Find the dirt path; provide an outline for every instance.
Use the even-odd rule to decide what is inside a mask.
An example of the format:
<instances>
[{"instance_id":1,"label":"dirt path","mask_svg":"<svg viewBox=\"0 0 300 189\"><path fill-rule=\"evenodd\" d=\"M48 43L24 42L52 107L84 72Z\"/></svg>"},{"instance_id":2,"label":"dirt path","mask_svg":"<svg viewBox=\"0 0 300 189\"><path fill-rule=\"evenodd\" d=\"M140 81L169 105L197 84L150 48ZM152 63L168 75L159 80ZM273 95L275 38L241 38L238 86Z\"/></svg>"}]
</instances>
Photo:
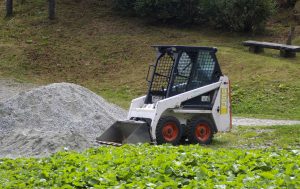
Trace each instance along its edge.
<instances>
[{"instance_id":1,"label":"dirt path","mask_svg":"<svg viewBox=\"0 0 300 189\"><path fill-rule=\"evenodd\" d=\"M22 83L18 83L12 80L8 80L0 79L0 102L2 102L11 97L21 92L27 91L35 87L37 85ZM262 119L248 118L238 117L234 117L233 120L233 125L236 126L258 126L256 125L262 126L283 125L291 125L300 124L300 119L299 121L289 120L278 120Z\"/></svg>"},{"instance_id":2,"label":"dirt path","mask_svg":"<svg viewBox=\"0 0 300 189\"><path fill-rule=\"evenodd\" d=\"M238 117L234 117L233 120L233 126L265 126L282 125L294 125L299 124L300 126L300 121L290 120L278 120L264 119L248 118Z\"/></svg>"}]
</instances>

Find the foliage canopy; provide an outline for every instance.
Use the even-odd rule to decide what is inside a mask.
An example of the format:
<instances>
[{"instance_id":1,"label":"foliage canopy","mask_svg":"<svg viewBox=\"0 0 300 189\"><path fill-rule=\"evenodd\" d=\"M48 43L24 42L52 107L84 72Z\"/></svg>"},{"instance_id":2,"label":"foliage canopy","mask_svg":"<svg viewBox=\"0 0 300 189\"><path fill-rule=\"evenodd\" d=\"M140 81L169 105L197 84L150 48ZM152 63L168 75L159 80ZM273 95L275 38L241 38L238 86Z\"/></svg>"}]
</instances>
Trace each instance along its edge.
<instances>
[{"instance_id":1,"label":"foliage canopy","mask_svg":"<svg viewBox=\"0 0 300 189\"><path fill-rule=\"evenodd\" d=\"M116 9L122 12L134 14L138 16L146 18L148 20L166 23L191 24L203 25L208 24L218 28L225 28L230 30L248 32L255 30L261 29L264 25L266 21L273 13L275 9L275 4L274 0L221 0L168 0L113 0Z\"/></svg>"}]
</instances>

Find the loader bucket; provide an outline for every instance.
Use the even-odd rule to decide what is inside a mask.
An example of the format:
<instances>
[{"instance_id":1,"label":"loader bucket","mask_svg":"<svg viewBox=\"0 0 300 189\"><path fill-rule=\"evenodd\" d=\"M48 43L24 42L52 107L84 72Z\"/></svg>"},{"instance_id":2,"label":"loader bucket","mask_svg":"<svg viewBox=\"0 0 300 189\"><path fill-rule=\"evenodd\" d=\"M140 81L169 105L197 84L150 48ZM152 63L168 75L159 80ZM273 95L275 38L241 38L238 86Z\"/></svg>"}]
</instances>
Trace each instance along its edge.
<instances>
[{"instance_id":1,"label":"loader bucket","mask_svg":"<svg viewBox=\"0 0 300 189\"><path fill-rule=\"evenodd\" d=\"M138 121L127 120L125 121L117 121L104 132L101 136L96 138L97 142L101 144L113 144L111 145L118 144L123 144L128 143L132 144L143 143L150 143L151 141L150 139L149 128L146 122Z\"/></svg>"}]
</instances>

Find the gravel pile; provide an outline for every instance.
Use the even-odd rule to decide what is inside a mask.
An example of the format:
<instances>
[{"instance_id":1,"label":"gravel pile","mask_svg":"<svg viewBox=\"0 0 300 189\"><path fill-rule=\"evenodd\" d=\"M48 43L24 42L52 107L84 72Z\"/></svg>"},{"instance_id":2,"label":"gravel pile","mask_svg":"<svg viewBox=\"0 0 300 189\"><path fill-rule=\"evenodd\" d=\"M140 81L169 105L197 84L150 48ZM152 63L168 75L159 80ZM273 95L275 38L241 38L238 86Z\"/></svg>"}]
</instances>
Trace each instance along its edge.
<instances>
[{"instance_id":1,"label":"gravel pile","mask_svg":"<svg viewBox=\"0 0 300 189\"><path fill-rule=\"evenodd\" d=\"M0 157L5 157L34 156L38 157L47 156L57 151L64 149L75 150L80 151L95 145L95 138L99 135L116 120L123 119L126 117L126 111L114 105L107 102L102 98L85 88L74 84L64 83L59 83L33 89L27 92L22 92L15 96L4 101L0 102Z\"/></svg>"},{"instance_id":2,"label":"gravel pile","mask_svg":"<svg viewBox=\"0 0 300 189\"><path fill-rule=\"evenodd\" d=\"M19 83L12 80L5 80L0 78L0 102L2 102L14 95L20 93L18 92L23 92L28 91L33 88L37 87L37 86L33 84L23 83Z\"/></svg>"}]
</instances>

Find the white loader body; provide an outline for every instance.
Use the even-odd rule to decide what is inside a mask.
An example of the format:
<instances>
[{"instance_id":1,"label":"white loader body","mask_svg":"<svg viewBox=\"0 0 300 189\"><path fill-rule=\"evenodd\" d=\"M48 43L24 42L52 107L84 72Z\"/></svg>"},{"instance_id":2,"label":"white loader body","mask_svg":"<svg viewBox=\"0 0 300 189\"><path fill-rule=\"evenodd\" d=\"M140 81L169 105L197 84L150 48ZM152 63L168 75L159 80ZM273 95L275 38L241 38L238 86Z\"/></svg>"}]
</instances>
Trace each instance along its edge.
<instances>
[{"instance_id":1,"label":"white loader body","mask_svg":"<svg viewBox=\"0 0 300 189\"><path fill-rule=\"evenodd\" d=\"M146 96L143 96L132 100L127 119L131 120L130 119L138 117L141 118L147 118L152 120L150 128L150 132L152 140L156 140L155 132L157 123L162 116L172 115L178 118L181 124L186 125L187 120L192 117L196 115L212 115L215 124L219 132L222 131L230 131L232 126L231 113L230 90L230 85L229 80L227 76L221 76L220 81L206 86L183 93L169 98L161 100L153 104L144 104ZM183 109L181 107L182 102L183 102L206 93L217 89L218 91L212 110L205 110Z\"/></svg>"},{"instance_id":2,"label":"white loader body","mask_svg":"<svg viewBox=\"0 0 300 189\"><path fill-rule=\"evenodd\" d=\"M127 119L123 121L118 121L105 131L97 140L100 143L112 143L119 144L128 143L151 142L157 144L169 143L176 145L185 143L198 144L210 144L215 133L222 131L229 131L231 128L231 116L230 83L228 77L222 74L216 55L217 49L213 47L172 46L160 46L155 46L157 53L157 58L155 64L149 66L147 78L149 90L146 95L132 100ZM151 68L153 72L150 74Z\"/></svg>"}]
</instances>

